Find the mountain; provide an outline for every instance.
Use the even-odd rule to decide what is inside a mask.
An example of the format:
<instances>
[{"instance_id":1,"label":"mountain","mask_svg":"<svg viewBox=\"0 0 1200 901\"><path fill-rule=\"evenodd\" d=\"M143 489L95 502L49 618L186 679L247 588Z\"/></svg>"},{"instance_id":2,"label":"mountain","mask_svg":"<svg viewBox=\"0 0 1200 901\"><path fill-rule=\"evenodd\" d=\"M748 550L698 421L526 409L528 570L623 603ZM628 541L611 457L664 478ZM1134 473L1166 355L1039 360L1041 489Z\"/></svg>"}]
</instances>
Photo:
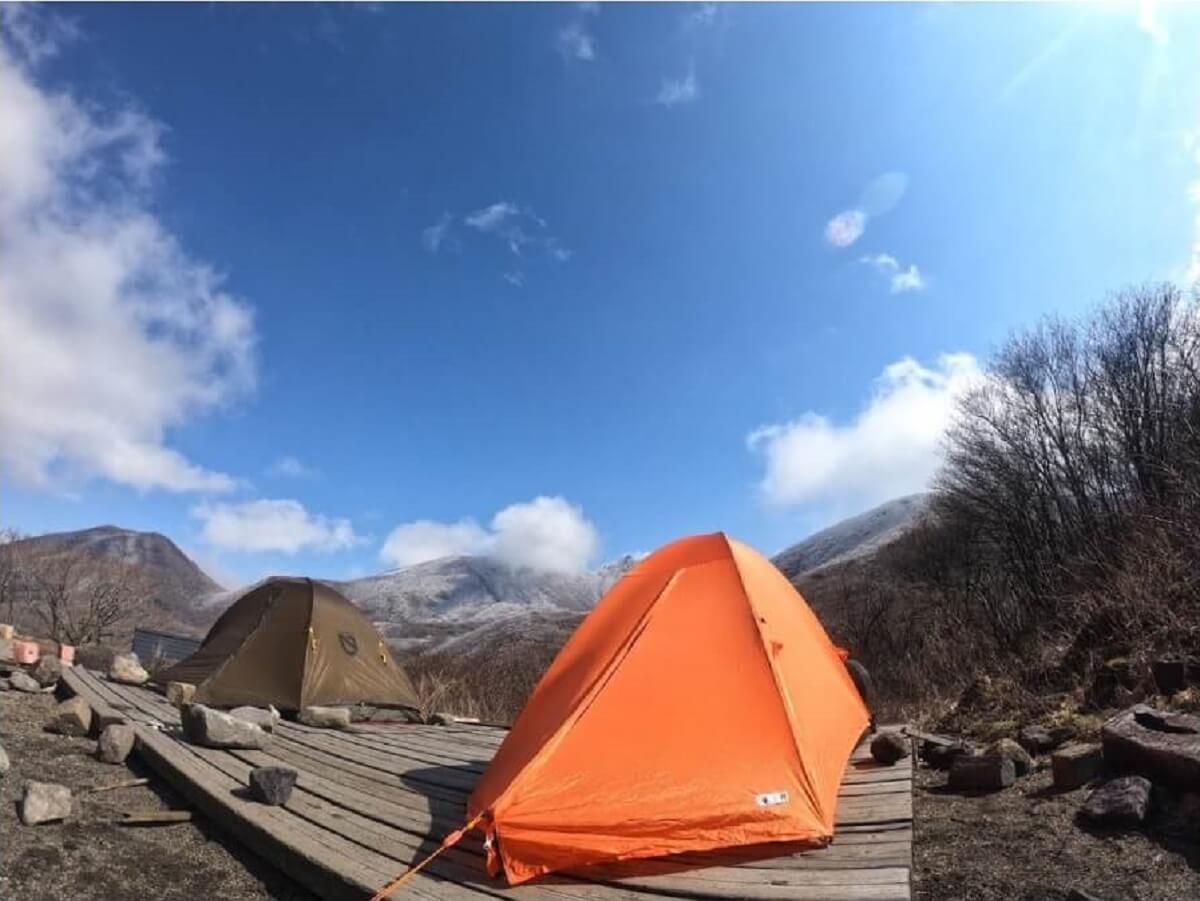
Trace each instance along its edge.
<instances>
[{"instance_id":1,"label":"mountain","mask_svg":"<svg viewBox=\"0 0 1200 901\"><path fill-rule=\"evenodd\" d=\"M773 558L773 562L789 579L795 581L799 576L868 556L905 533L927 507L929 495L925 494L914 494L886 502L866 512L841 521L785 549Z\"/></svg>"},{"instance_id":2,"label":"mountain","mask_svg":"<svg viewBox=\"0 0 1200 901\"><path fill-rule=\"evenodd\" d=\"M394 644L416 650L443 650L471 645L473 635L481 641L485 633L492 635L551 626L557 632L564 621L576 622L637 561L626 555L595 570L578 573L561 573L514 566L493 558L470 556L451 556L360 579L330 583L365 610Z\"/></svg>"}]
</instances>

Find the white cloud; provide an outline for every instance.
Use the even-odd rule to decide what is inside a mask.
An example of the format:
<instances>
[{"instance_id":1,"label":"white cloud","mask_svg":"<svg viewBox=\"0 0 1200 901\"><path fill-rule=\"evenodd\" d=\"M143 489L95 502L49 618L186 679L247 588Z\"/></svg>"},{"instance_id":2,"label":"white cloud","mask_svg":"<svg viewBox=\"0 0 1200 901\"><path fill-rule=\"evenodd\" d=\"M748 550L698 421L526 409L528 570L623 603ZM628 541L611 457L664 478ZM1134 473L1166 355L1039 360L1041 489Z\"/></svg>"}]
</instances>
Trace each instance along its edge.
<instances>
[{"instance_id":1,"label":"white cloud","mask_svg":"<svg viewBox=\"0 0 1200 901\"><path fill-rule=\"evenodd\" d=\"M836 247L846 247L851 245L861 237L865 228L866 216L860 209L849 209L839 213L829 220L825 227L825 240Z\"/></svg>"},{"instance_id":2,"label":"white cloud","mask_svg":"<svg viewBox=\"0 0 1200 901\"><path fill-rule=\"evenodd\" d=\"M699 98L699 86L693 69L682 79L664 79L656 96L655 102L668 108L693 102Z\"/></svg>"},{"instance_id":3,"label":"white cloud","mask_svg":"<svg viewBox=\"0 0 1200 901\"><path fill-rule=\"evenodd\" d=\"M525 283L525 274L520 270L514 270L503 273L502 278L507 282L515 287L522 287Z\"/></svg>"},{"instance_id":4,"label":"white cloud","mask_svg":"<svg viewBox=\"0 0 1200 901\"><path fill-rule=\"evenodd\" d=\"M582 571L596 554L599 544L597 531L579 508L561 497L540 496L528 502L510 505L497 513L486 529L470 518L450 523L421 520L399 525L388 535L380 554L381 558L392 565L401 567L453 555L475 555L490 556L514 565L554 571Z\"/></svg>"},{"instance_id":5,"label":"white cloud","mask_svg":"<svg viewBox=\"0 0 1200 901\"><path fill-rule=\"evenodd\" d=\"M516 204L506 201L501 201L467 215L464 220L468 225L483 232L496 233L502 230L506 222L520 215L520 210Z\"/></svg>"},{"instance_id":6,"label":"white cloud","mask_svg":"<svg viewBox=\"0 0 1200 901\"><path fill-rule=\"evenodd\" d=\"M302 462L296 456L285 455L272 463L267 470L269 475L288 478L308 478L316 475L316 471Z\"/></svg>"},{"instance_id":7,"label":"white cloud","mask_svg":"<svg viewBox=\"0 0 1200 901\"><path fill-rule=\"evenodd\" d=\"M910 264L906 269L891 254L881 253L873 255L865 255L859 258L859 262L870 267L888 279L891 293L896 294L923 290L927 284L923 275L915 264Z\"/></svg>"},{"instance_id":8,"label":"white cloud","mask_svg":"<svg viewBox=\"0 0 1200 901\"><path fill-rule=\"evenodd\" d=\"M848 424L837 424L812 411L793 421L761 427L747 437L748 448L763 457L766 469L758 488L766 501L776 506L813 506L841 516L889 499L926 489L942 461L942 440L958 399L982 374L975 358L965 353L943 354L932 368L907 357L885 367L867 404Z\"/></svg>"},{"instance_id":9,"label":"white cloud","mask_svg":"<svg viewBox=\"0 0 1200 901\"><path fill-rule=\"evenodd\" d=\"M243 552L280 552L291 555L303 550L330 552L349 548L363 541L355 533L349 520L309 513L299 501L291 499L261 499L239 503L205 503L192 508L191 515L202 522L202 536L205 543L219 549Z\"/></svg>"},{"instance_id":10,"label":"white cloud","mask_svg":"<svg viewBox=\"0 0 1200 901\"><path fill-rule=\"evenodd\" d=\"M544 254L559 262L567 262L574 253L562 245L558 238L549 232L549 223L529 207L522 207L512 201L499 201L463 216L463 222L469 227L501 241L514 256L524 258L528 251ZM525 272L518 267L504 272L501 277L512 285L521 286L525 281Z\"/></svg>"},{"instance_id":11,"label":"white cloud","mask_svg":"<svg viewBox=\"0 0 1200 901\"><path fill-rule=\"evenodd\" d=\"M582 22L574 22L563 27L557 32L555 42L556 49L567 59L574 59L584 61L593 61L596 55L595 38L587 31Z\"/></svg>"},{"instance_id":12,"label":"white cloud","mask_svg":"<svg viewBox=\"0 0 1200 901\"><path fill-rule=\"evenodd\" d=\"M0 6L0 24L23 58L35 66L44 60L56 56L63 48L81 37L76 21L58 15L46 15L41 13L35 5L20 3L5 3Z\"/></svg>"},{"instance_id":13,"label":"white cloud","mask_svg":"<svg viewBox=\"0 0 1200 901\"><path fill-rule=\"evenodd\" d=\"M460 245L452 230L453 224L453 216L448 212L444 212L436 223L425 228L422 232L422 244L426 250L432 253L437 253L444 246L454 250L460 249Z\"/></svg>"},{"instance_id":14,"label":"white cloud","mask_svg":"<svg viewBox=\"0 0 1200 901\"><path fill-rule=\"evenodd\" d=\"M235 488L235 478L197 465L166 444L168 432L249 392L255 384L255 332L252 309L222 290L222 279L209 265L190 257L152 211L150 188L162 170L161 126L130 105L106 110L38 85L31 63L56 51L63 32L56 19L4 6L3 21L11 40L0 44L0 215L0 293L4 310L0 339L0 462L20 481L45 488L98 476L136 488L216 492Z\"/></svg>"},{"instance_id":15,"label":"white cloud","mask_svg":"<svg viewBox=\"0 0 1200 901\"><path fill-rule=\"evenodd\" d=\"M683 19L684 27L688 29L701 28L712 26L716 21L719 10L718 3L702 3L698 8L686 14Z\"/></svg>"}]
</instances>

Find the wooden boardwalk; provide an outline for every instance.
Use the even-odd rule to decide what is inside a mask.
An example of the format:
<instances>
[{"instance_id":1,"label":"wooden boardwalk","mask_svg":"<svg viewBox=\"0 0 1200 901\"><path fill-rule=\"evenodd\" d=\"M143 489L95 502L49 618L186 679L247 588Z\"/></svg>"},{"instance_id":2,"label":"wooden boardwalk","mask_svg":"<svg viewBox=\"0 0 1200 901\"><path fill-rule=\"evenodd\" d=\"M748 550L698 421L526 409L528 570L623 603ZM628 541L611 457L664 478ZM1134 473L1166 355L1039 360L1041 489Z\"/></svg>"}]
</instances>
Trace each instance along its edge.
<instances>
[{"instance_id":1,"label":"wooden boardwalk","mask_svg":"<svg viewBox=\"0 0 1200 901\"><path fill-rule=\"evenodd\" d=\"M226 751L196 747L177 739L178 712L153 691L110 683L79 668L65 669L63 682L101 713L122 715L137 728L139 755L199 810L236 839L323 898L361 901L435 848L444 834L463 824L466 797L506 733L501 729L482 726L359 726L347 732L331 732L282 721L265 751ZM777 845L591 868L572 875L547 877L513 889L485 875L480 837L473 835L439 857L392 897L479 901L492 896L534 901L648 901L653 897L789 899L800 901L907 901L910 897L912 821L912 764L909 758L892 767L879 767L861 747L852 759L840 793L835 841L823 850ZM299 771L298 785L286 807L273 808L249 801L245 790L250 769L265 765L284 765Z\"/></svg>"}]
</instances>

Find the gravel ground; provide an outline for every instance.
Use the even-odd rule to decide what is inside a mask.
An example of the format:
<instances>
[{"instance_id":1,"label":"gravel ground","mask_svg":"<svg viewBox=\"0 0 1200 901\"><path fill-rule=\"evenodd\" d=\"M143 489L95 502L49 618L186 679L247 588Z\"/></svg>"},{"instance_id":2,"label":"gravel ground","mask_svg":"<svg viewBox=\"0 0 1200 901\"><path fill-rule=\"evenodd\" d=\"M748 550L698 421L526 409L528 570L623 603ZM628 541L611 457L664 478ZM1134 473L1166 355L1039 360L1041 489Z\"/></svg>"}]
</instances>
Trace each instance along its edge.
<instances>
[{"instance_id":1,"label":"gravel ground","mask_svg":"<svg viewBox=\"0 0 1200 901\"><path fill-rule=\"evenodd\" d=\"M1003 792L970 797L947 791L945 774L918 767L915 787L914 898L924 901L1062 901L1073 887L1106 899L1135 901L1196 901L1200 892L1200 798L1181 799L1155 794L1151 816L1142 830L1123 834L1085 831L1075 823L1075 813L1088 795L1088 788L1062 793L1054 790L1048 768L1035 772Z\"/></svg>"},{"instance_id":2,"label":"gravel ground","mask_svg":"<svg viewBox=\"0 0 1200 901\"><path fill-rule=\"evenodd\" d=\"M0 818L0 899L7 901L143 901L156 898L165 901L279 899L289 901L316 901L311 894L219 833L216 827L197 816L192 822L152 827L123 827L104 822L128 810L186 809L186 803L131 757L131 768L102 764L93 757L95 740L45 734L41 728L56 704L54 696L0 692L0 741L10 757L12 768L0 781L4 802ZM73 815L63 823L26 827L17 818L17 805L27 779L61 783L75 791ZM117 782L135 776L151 776L151 785L81 796L82 787Z\"/></svg>"}]
</instances>

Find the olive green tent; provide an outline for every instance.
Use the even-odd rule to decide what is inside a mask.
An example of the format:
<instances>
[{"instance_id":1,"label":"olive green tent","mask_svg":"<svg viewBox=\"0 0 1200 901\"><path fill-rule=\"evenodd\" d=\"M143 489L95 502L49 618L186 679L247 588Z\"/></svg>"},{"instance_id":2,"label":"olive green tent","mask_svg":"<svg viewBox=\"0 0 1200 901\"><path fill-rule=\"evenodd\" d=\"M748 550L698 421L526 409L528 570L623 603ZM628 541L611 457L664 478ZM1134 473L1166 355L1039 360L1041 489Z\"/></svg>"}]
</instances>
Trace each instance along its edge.
<instances>
[{"instance_id":1,"label":"olive green tent","mask_svg":"<svg viewBox=\"0 0 1200 901\"><path fill-rule=\"evenodd\" d=\"M282 710L298 710L306 706L363 703L375 706L418 706L414 687L375 627L360 610L333 588L310 579L275 577L253 586L220 616L196 652L158 675L157 682L180 681L196 685L195 702L216 706L273 705Z\"/></svg>"}]
</instances>

